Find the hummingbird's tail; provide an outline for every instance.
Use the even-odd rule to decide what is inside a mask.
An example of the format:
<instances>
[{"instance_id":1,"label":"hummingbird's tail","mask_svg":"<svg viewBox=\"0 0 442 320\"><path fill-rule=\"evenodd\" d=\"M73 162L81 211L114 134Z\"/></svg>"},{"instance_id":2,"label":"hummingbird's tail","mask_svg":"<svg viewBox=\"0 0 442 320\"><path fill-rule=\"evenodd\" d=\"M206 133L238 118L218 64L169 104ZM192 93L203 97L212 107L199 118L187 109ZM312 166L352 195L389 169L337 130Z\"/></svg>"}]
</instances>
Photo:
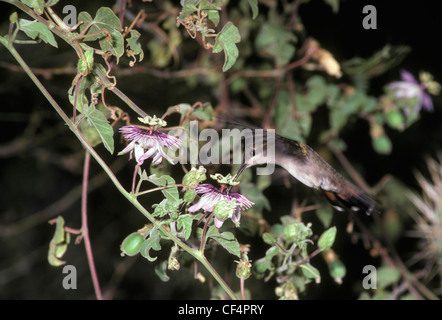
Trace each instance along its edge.
<instances>
[{"instance_id":1,"label":"hummingbird's tail","mask_svg":"<svg viewBox=\"0 0 442 320\"><path fill-rule=\"evenodd\" d=\"M329 191L323 191L328 201L332 204L334 208L340 211L345 211L345 209L349 209L353 211L362 211L369 215L373 212L376 213L380 213L379 204L380 204L378 200L372 196L362 191L358 192L353 192L345 194Z\"/></svg>"}]
</instances>

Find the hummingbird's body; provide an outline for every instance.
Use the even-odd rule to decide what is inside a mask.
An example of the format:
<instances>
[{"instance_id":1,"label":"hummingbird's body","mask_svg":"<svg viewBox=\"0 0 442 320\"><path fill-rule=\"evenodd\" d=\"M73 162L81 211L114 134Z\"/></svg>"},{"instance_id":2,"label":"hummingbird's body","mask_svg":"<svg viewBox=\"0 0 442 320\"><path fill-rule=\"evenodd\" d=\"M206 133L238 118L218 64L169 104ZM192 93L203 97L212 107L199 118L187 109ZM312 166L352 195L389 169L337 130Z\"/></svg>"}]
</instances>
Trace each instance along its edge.
<instances>
[{"instance_id":1,"label":"hummingbird's body","mask_svg":"<svg viewBox=\"0 0 442 320\"><path fill-rule=\"evenodd\" d=\"M275 134L275 153L274 162L286 170L294 177L301 182L309 187L323 191L328 200L332 203L335 208L342 211L346 208L355 211L361 210L369 214L374 211L378 211L376 208L377 200L347 180L322 158L310 147L303 143L280 136ZM247 161L239 171L238 175L245 169L255 165L264 164L268 163L269 159L263 152L257 152ZM255 146L254 151L258 150ZM264 144L268 143L264 140Z\"/></svg>"}]
</instances>

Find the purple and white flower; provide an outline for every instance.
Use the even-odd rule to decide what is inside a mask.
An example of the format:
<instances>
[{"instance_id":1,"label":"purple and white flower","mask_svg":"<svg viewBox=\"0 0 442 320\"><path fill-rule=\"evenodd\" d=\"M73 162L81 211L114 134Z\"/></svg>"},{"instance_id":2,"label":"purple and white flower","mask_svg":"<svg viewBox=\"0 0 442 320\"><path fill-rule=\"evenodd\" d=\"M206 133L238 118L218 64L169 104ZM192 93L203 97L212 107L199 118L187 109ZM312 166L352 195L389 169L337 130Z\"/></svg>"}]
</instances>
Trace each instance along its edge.
<instances>
[{"instance_id":1,"label":"purple and white flower","mask_svg":"<svg viewBox=\"0 0 442 320\"><path fill-rule=\"evenodd\" d=\"M425 83L419 83L413 75L407 71L403 70L402 69L401 74L402 81L393 82L388 86L394 91L394 95L398 98L403 98L408 99L417 98L417 103L412 108L417 112L423 107L427 111L433 111L433 104L430 95L426 91L427 87Z\"/></svg>"},{"instance_id":2,"label":"purple and white flower","mask_svg":"<svg viewBox=\"0 0 442 320\"><path fill-rule=\"evenodd\" d=\"M180 140L165 133L162 133L152 127L148 130L134 125L128 125L120 128L119 130L123 135L130 142L118 155L130 153L130 160L134 155L136 161L140 166L147 159L152 157L154 163L159 165L164 157L166 159L173 164L173 160L164 150L164 148L169 149L173 147L179 148L181 144Z\"/></svg>"},{"instance_id":3,"label":"purple and white flower","mask_svg":"<svg viewBox=\"0 0 442 320\"><path fill-rule=\"evenodd\" d=\"M241 212L248 209L255 204L240 194L236 193L230 193L224 190L224 185L219 189L209 184L202 184L195 188L195 190L201 197L198 202L191 206L188 210L190 212L195 212L201 210L201 209L207 212L213 212L217 204L224 205L228 204L231 209L226 217L222 218L215 216L214 220L216 228L220 228L226 219L230 218L237 226L240 222Z\"/></svg>"}]
</instances>

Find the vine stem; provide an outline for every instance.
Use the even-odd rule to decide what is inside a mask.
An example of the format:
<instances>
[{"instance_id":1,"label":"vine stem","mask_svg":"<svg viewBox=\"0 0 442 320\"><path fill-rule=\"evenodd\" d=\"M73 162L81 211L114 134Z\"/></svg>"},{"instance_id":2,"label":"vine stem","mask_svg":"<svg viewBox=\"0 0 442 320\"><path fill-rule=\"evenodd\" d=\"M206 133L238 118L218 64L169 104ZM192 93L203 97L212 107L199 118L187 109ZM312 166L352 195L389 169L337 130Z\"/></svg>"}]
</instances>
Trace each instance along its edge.
<instances>
[{"instance_id":1,"label":"vine stem","mask_svg":"<svg viewBox=\"0 0 442 320\"><path fill-rule=\"evenodd\" d=\"M245 297L245 288L244 286L245 280L242 276L240 279L240 283L241 295L242 300L246 300Z\"/></svg>"},{"instance_id":2,"label":"vine stem","mask_svg":"<svg viewBox=\"0 0 442 320\"><path fill-rule=\"evenodd\" d=\"M0 37L0 43L4 45L30 78L70 129L82 144L87 151L93 157L106 173L114 184L118 191L152 223L164 234L184 250L200 262L205 267L231 298L231 299L238 300L235 294L213 267L207 260L203 253L196 249L191 248L163 226L137 201L136 197L125 189L111 170L95 150L92 146L90 146L79 130L62 109L32 71L11 43L11 45L5 37ZM15 1L5 1L15 5L21 8L21 6L16 4ZM33 16L37 16L32 12L30 12L23 10Z\"/></svg>"},{"instance_id":3,"label":"vine stem","mask_svg":"<svg viewBox=\"0 0 442 320\"><path fill-rule=\"evenodd\" d=\"M87 204L88 184L90 161L91 157L89 152L85 151L85 155L83 171L82 196L81 207L82 231L83 239L86 251L89 266L94 288L97 300L103 300L103 298L99 283L92 251L91 243L89 235L87 213Z\"/></svg>"}]
</instances>

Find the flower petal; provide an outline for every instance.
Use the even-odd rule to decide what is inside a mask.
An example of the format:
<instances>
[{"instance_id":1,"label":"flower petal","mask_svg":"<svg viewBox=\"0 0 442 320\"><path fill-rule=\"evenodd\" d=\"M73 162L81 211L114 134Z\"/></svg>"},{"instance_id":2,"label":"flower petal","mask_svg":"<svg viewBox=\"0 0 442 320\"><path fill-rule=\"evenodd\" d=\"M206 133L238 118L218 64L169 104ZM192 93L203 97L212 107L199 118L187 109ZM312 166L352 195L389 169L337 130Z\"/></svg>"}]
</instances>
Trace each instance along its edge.
<instances>
[{"instance_id":1,"label":"flower petal","mask_svg":"<svg viewBox=\"0 0 442 320\"><path fill-rule=\"evenodd\" d=\"M239 207L237 207L234 214L232 215L231 219L235 224L236 225L238 226L240 222L241 215L241 211Z\"/></svg>"},{"instance_id":2,"label":"flower petal","mask_svg":"<svg viewBox=\"0 0 442 320\"><path fill-rule=\"evenodd\" d=\"M152 162L156 164L161 163L163 158L166 158L169 162L173 162L163 149L165 147L169 149L173 147L179 148L182 142L178 139L165 133L162 133L156 130L147 130L136 126L128 125L120 128L119 130L125 138L131 142L118 154L121 155L130 152L130 160L132 156L135 152L135 158L138 163L141 164L148 158L153 157Z\"/></svg>"},{"instance_id":3,"label":"flower petal","mask_svg":"<svg viewBox=\"0 0 442 320\"><path fill-rule=\"evenodd\" d=\"M422 96L422 104L425 110L430 112L434 111L434 109L431 97L430 96L430 95L424 92Z\"/></svg>"},{"instance_id":4,"label":"flower petal","mask_svg":"<svg viewBox=\"0 0 442 320\"><path fill-rule=\"evenodd\" d=\"M411 83L414 84L419 85L419 83L413 75L409 72L405 70L401 70L400 72L402 80L405 82Z\"/></svg>"},{"instance_id":5,"label":"flower petal","mask_svg":"<svg viewBox=\"0 0 442 320\"><path fill-rule=\"evenodd\" d=\"M220 220L215 217L214 219L214 223L217 229L218 228L219 228L223 225L224 221Z\"/></svg>"},{"instance_id":6,"label":"flower petal","mask_svg":"<svg viewBox=\"0 0 442 320\"><path fill-rule=\"evenodd\" d=\"M241 209L248 209L254 205L254 203L245 197L240 194L236 193L232 193L231 192L230 197L236 199Z\"/></svg>"}]
</instances>

